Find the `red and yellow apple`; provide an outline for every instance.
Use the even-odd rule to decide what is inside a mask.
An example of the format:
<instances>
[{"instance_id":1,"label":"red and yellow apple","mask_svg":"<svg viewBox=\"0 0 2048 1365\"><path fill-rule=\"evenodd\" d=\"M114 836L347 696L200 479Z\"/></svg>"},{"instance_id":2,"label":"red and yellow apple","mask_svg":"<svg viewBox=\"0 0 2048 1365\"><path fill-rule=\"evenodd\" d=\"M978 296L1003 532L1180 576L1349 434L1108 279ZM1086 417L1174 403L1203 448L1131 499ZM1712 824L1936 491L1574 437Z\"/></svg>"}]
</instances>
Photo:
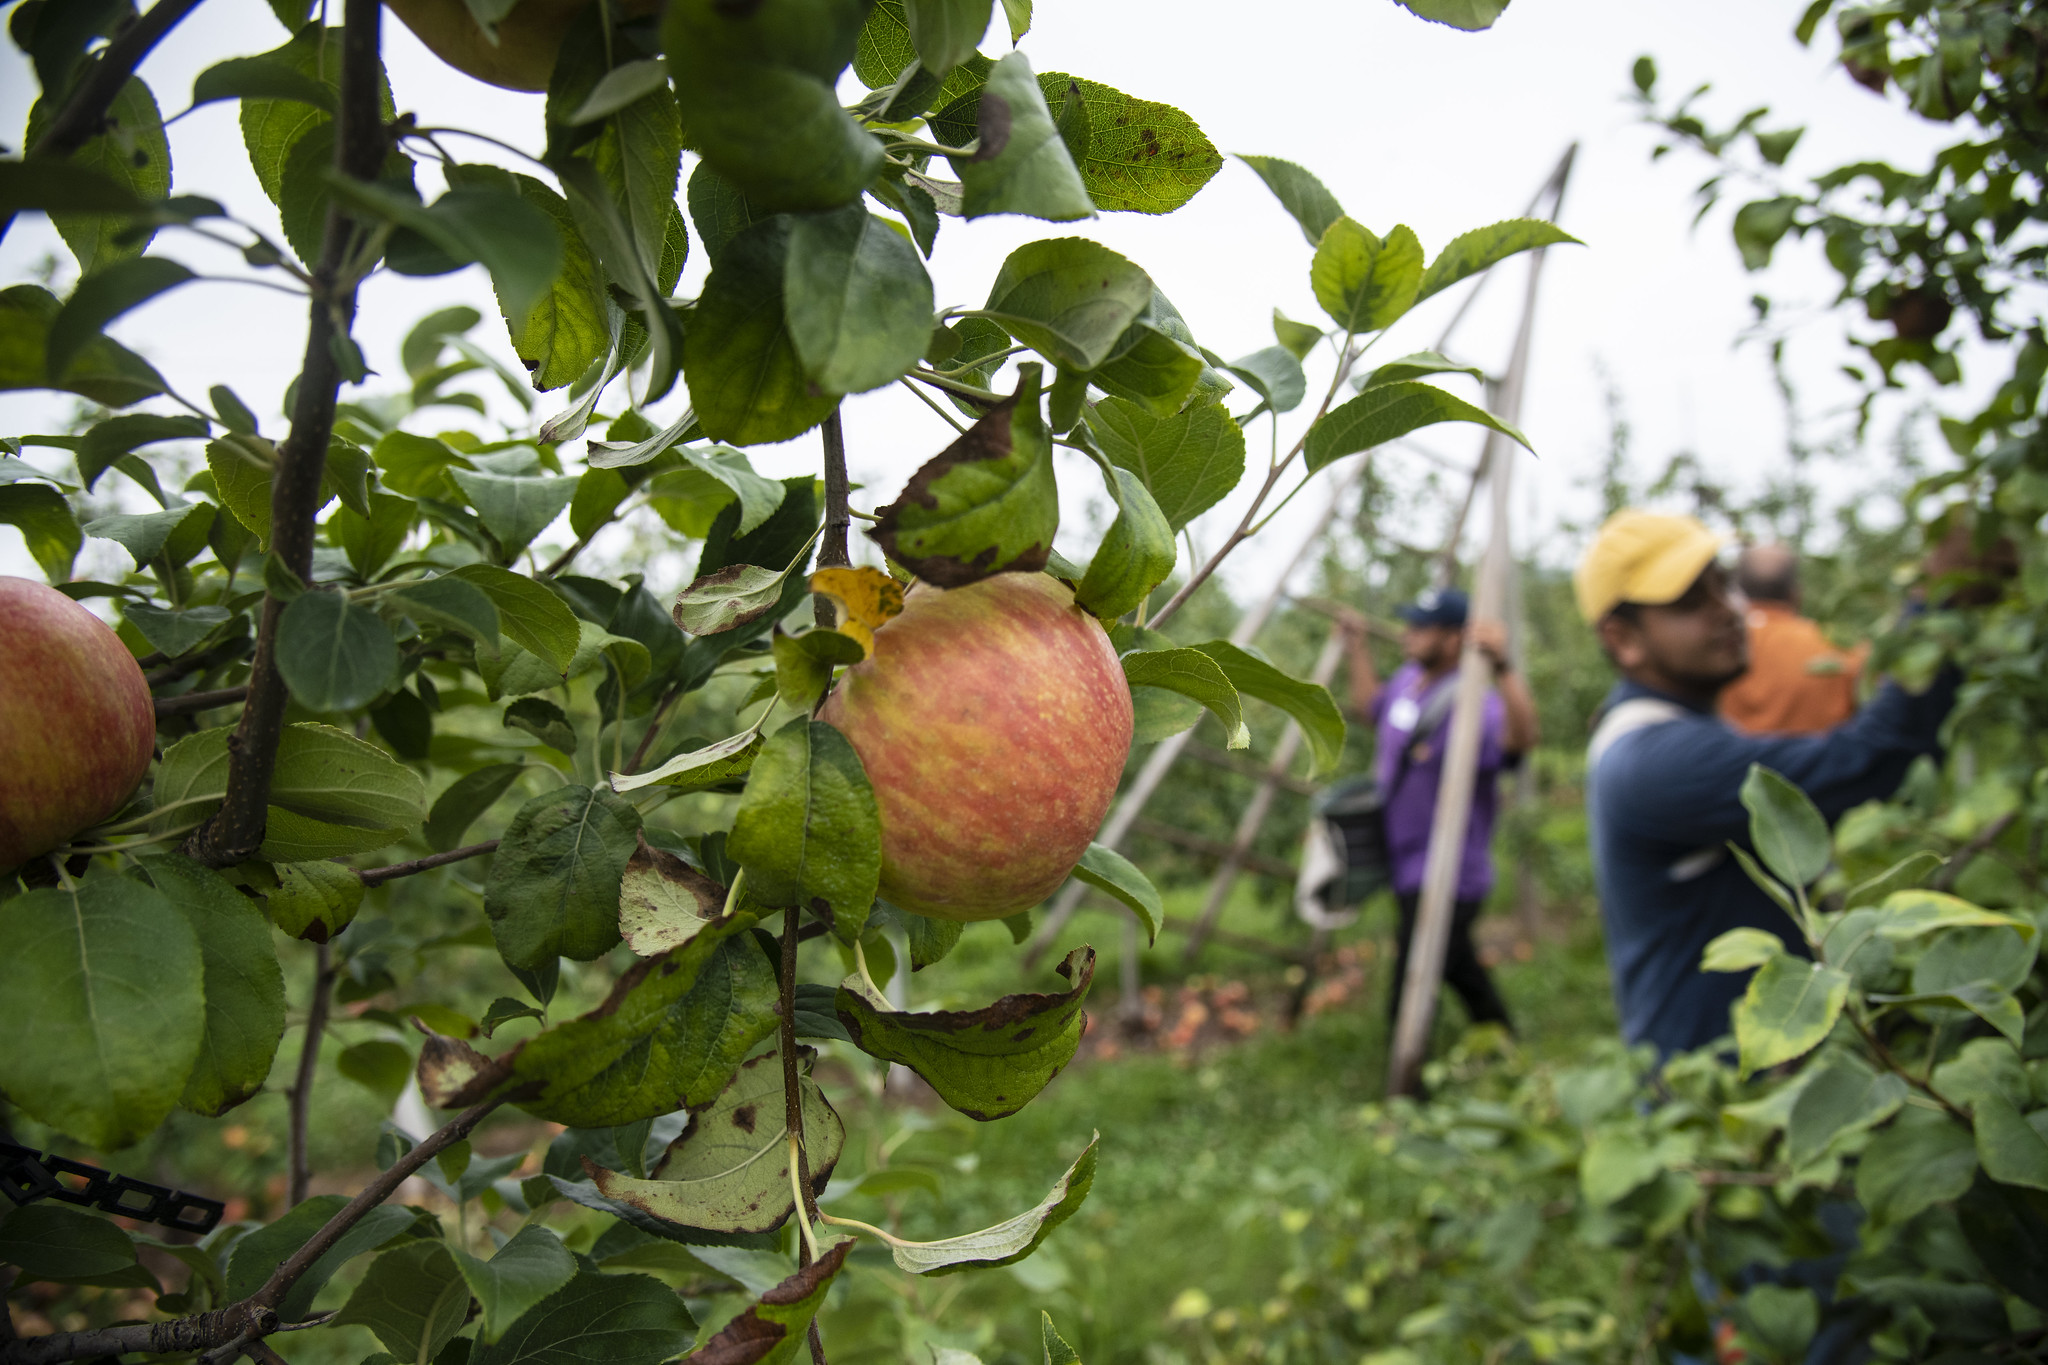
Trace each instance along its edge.
<instances>
[{"instance_id":1,"label":"red and yellow apple","mask_svg":"<svg viewBox=\"0 0 2048 1365\"><path fill-rule=\"evenodd\" d=\"M1093 840L1117 788L1134 733L1131 696L1115 650L1098 620L1075 604L1073 590L1047 575L1016 571L946 591L920 583L906 597L903 611L876 630L872 656L848 669L819 715L844 733L860 756L878 802L882 849L881 896L901 908L928 917L968 922L1006 917L1038 904L1059 887Z\"/></svg>"},{"instance_id":2,"label":"red and yellow apple","mask_svg":"<svg viewBox=\"0 0 2048 1365\"><path fill-rule=\"evenodd\" d=\"M563 39L572 21L596 0L520 0L497 26L497 43L493 43L473 19L465 0L386 0L386 6L443 62L479 80L513 91L545 92ZM654 11L658 0L614 0L613 14L636 18Z\"/></svg>"},{"instance_id":3,"label":"red and yellow apple","mask_svg":"<svg viewBox=\"0 0 2048 1365\"><path fill-rule=\"evenodd\" d=\"M111 628L78 603L54 589L29 580L0 576L0 869L12 869L69 841L73 835L115 814L135 791L151 761L155 736L154 703L139 665Z\"/></svg>"}]
</instances>

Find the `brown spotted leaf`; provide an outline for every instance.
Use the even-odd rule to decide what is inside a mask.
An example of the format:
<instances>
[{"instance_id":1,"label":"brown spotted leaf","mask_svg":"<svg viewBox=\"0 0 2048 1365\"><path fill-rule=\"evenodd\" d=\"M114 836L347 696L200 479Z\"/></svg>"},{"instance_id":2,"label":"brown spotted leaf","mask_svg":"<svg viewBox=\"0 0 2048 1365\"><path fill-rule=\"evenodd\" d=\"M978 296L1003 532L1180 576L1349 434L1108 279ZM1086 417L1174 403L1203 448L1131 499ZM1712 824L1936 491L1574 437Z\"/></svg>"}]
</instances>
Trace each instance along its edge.
<instances>
[{"instance_id":1,"label":"brown spotted leaf","mask_svg":"<svg viewBox=\"0 0 2048 1365\"><path fill-rule=\"evenodd\" d=\"M655 1167L656 1179L639 1179L585 1163L602 1196L672 1223L725 1233L766 1232L779 1228L795 1208L779 1051L770 1051L743 1062L727 1088L708 1104L691 1106L689 1123ZM799 1080L806 1151L814 1193L822 1194L844 1144L842 1121L809 1075L816 1050L799 1048Z\"/></svg>"},{"instance_id":2,"label":"brown spotted leaf","mask_svg":"<svg viewBox=\"0 0 2048 1365\"><path fill-rule=\"evenodd\" d=\"M410 1021L425 1037L415 1072L423 1099L430 1107L446 1109L464 1108L482 1101L512 1074L506 1060L490 1058L459 1039L438 1034L417 1016Z\"/></svg>"},{"instance_id":3,"label":"brown spotted leaf","mask_svg":"<svg viewBox=\"0 0 2048 1365\"><path fill-rule=\"evenodd\" d=\"M763 568L745 564L734 564L697 579L678 594L671 614L678 628L696 635L710 635L732 630L759 620L776 608L787 571Z\"/></svg>"},{"instance_id":4,"label":"brown spotted leaf","mask_svg":"<svg viewBox=\"0 0 2048 1365\"><path fill-rule=\"evenodd\" d=\"M1045 1088L1074 1055L1086 1024L1081 1007L1091 983L1095 960L1093 948L1083 947L1070 954L1056 969L1073 984L1063 993L1010 995L981 1010L904 1013L869 993L857 976L840 985L836 999L837 1011L856 1045L870 1055L907 1066L924 1078L949 1106L972 1118L985 1121L1012 1115Z\"/></svg>"},{"instance_id":5,"label":"brown spotted leaf","mask_svg":"<svg viewBox=\"0 0 2048 1365\"><path fill-rule=\"evenodd\" d=\"M652 848L642 836L623 873L619 914L621 935L633 952L643 957L655 957L678 947L723 918L727 889L667 850Z\"/></svg>"},{"instance_id":6,"label":"brown spotted leaf","mask_svg":"<svg viewBox=\"0 0 2048 1365\"><path fill-rule=\"evenodd\" d=\"M962 436L915 473L896 502L882 509L869 535L896 561L927 582L951 589L1006 571L1036 571L1045 567L1058 523L1058 501L1049 434L1040 413L1040 365L1021 364L1018 391L984 416Z\"/></svg>"},{"instance_id":7,"label":"brown spotted leaf","mask_svg":"<svg viewBox=\"0 0 2048 1365\"><path fill-rule=\"evenodd\" d=\"M829 1246L809 1265L768 1291L685 1359L684 1365L791 1365L812 1321L855 1241L848 1237Z\"/></svg>"}]
</instances>

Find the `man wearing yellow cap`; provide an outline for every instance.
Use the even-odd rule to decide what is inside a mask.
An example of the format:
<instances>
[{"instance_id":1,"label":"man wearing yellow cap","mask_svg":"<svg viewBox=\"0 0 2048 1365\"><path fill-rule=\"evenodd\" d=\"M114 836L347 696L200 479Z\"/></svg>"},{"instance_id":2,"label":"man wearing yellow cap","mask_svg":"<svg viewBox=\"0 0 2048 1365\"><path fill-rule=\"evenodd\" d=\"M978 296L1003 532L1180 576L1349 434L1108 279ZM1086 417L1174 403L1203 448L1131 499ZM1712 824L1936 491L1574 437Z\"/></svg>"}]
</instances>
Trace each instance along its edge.
<instances>
[{"instance_id":1,"label":"man wearing yellow cap","mask_svg":"<svg viewBox=\"0 0 2048 1365\"><path fill-rule=\"evenodd\" d=\"M1729 1009L1747 986L1746 974L1704 973L1698 968L1705 944L1731 928L1760 927L1802 952L1804 940L1785 912L1749 879L1726 850L1728 841L1748 845L1748 815L1738 795L1752 764L1773 769L1804 790L1828 819L1895 790L1915 756L1938 752L1937 730L1954 702L1957 679L1949 669L1919 697L1887 681L1860 712L1832 730L1801 736L1745 735L1715 717L1716 698L1748 668L1748 643L1741 601L1716 559L1722 540L1695 519L1630 510L1619 512L1605 524L1574 575L1578 606L1623 678L1607 699L1589 748L1587 802L1612 981L1624 1033L1630 1042L1652 1041L1663 1055L1707 1045L1729 1031Z\"/></svg>"}]
</instances>

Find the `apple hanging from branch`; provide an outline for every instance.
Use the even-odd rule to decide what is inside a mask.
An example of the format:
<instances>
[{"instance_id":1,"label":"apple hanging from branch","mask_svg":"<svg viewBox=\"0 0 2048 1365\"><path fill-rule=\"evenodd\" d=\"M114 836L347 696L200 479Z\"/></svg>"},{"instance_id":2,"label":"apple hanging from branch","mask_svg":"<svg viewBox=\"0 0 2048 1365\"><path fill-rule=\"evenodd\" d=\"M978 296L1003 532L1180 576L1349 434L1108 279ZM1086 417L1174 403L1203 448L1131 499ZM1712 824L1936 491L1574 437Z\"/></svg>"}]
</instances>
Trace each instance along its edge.
<instances>
[{"instance_id":1,"label":"apple hanging from branch","mask_svg":"<svg viewBox=\"0 0 2048 1365\"><path fill-rule=\"evenodd\" d=\"M928 917L968 922L1007 917L1038 904L1060 887L1093 839L1115 794L1133 737L1131 693L1108 635L1065 584L1041 572L1006 572L951 590L920 583L907 594L902 612L876 630L872 656L847 670L818 716L845 733L862 760L878 803L882 848L881 896L901 908Z\"/></svg>"},{"instance_id":2,"label":"apple hanging from branch","mask_svg":"<svg viewBox=\"0 0 2048 1365\"><path fill-rule=\"evenodd\" d=\"M110 627L65 594L31 580L0 576L0 750L0 870L9 870L65 844L72 836L116 813L139 785L151 761L155 738L154 706L147 682L135 659Z\"/></svg>"}]
</instances>

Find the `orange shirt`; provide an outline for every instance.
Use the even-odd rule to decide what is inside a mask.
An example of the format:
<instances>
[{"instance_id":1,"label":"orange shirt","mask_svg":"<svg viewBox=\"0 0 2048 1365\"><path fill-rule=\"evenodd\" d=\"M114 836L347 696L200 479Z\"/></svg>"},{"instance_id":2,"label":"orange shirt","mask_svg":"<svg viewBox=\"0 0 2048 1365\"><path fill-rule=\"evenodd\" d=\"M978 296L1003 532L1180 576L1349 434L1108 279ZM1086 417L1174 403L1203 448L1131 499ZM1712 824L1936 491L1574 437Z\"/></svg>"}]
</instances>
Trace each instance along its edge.
<instances>
[{"instance_id":1,"label":"orange shirt","mask_svg":"<svg viewBox=\"0 0 2048 1365\"><path fill-rule=\"evenodd\" d=\"M1846 651L1833 647L1816 624L1780 602L1752 602L1747 617L1751 669L1719 695L1720 715L1738 729L1753 733L1810 733L1828 729L1848 719L1857 710L1856 683L1868 654L1868 644Z\"/></svg>"}]
</instances>

